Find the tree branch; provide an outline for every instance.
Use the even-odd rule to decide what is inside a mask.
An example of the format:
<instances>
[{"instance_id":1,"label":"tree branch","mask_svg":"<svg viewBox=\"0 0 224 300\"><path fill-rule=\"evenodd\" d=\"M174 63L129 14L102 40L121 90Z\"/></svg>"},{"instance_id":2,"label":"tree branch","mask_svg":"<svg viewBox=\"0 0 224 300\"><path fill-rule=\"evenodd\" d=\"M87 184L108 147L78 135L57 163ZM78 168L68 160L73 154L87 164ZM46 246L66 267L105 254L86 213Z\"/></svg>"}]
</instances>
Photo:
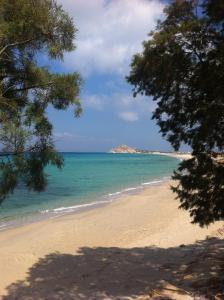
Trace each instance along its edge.
<instances>
[{"instance_id":1,"label":"tree branch","mask_svg":"<svg viewBox=\"0 0 224 300\"><path fill-rule=\"evenodd\" d=\"M34 39L28 39L28 40L17 42L16 42L9 44L5 45L0 51L0 56L9 48L25 44L33 40Z\"/></svg>"},{"instance_id":2,"label":"tree branch","mask_svg":"<svg viewBox=\"0 0 224 300\"><path fill-rule=\"evenodd\" d=\"M14 91L18 92L25 91L32 89L45 87L50 85L54 83L52 82L48 82L48 83L37 85L33 85L21 88L14 89ZM4 91L2 95L3 96L5 95L7 91L11 88L13 88L13 85L11 86Z\"/></svg>"}]
</instances>

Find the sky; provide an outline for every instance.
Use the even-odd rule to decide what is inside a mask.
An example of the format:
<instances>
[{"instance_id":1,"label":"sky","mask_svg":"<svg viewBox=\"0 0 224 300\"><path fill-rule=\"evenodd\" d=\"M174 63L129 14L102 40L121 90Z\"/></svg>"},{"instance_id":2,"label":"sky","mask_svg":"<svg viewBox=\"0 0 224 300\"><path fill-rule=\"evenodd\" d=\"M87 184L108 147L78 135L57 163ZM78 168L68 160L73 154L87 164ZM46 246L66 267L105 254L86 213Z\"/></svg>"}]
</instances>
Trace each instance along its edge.
<instances>
[{"instance_id":1,"label":"sky","mask_svg":"<svg viewBox=\"0 0 224 300\"><path fill-rule=\"evenodd\" d=\"M87 1L81 0L59 0L63 7L73 18L78 31L75 41L76 50L70 53L66 53L63 62L52 63L51 68L59 72L71 72L78 71L84 80L80 97L83 109L82 117L75 119L71 109L64 111L56 111L49 108L49 116L54 126L54 137L57 150L62 151L101 152L107 151L116 145L124 144L141 149L158 150L168 151L172 149L168 143L162 138L157 125L151 120L152 112L155 108L155 103L148 97L139 96L133 99L131 86L126 82L125 78L129 73L132 56L142 50L142 42L147 39L147 35L155 26L157 20L163 17L164 1L160 0L92 0Z\"/></svg>"}]
</instances>

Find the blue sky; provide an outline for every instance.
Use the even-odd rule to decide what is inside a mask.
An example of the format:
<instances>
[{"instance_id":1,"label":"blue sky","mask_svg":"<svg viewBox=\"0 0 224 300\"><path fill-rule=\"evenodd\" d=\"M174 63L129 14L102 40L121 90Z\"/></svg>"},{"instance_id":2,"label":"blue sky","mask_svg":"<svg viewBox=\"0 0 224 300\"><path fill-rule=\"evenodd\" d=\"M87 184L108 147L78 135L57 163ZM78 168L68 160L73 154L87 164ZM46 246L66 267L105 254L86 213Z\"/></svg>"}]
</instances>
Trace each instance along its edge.
<instances>
[{"instance_id":1,"label":"blue sky","mask_svg":"<svg viewBox=\"0 0 224 300\"><path fill-rule=\"evenodd\" d=\"M66 54L63 62L52 64L52 69L61 72L79 71L85 82L82 88L81 98L83 109L83 115L78 119L74 119L71 108L65 112L49 109L49 116L54 126L54 135L57 149L61 151L108 151L111 147L121 144L125 144L143 149L162 150L171 150L170 145L158 134L159 129L151 119L151 115L155 105L150 98L142 97L133 98L130 86L125 82L125 77L129 72L129 64L134 53L142 51L142 40L147 39L147 34L154 28L157 19L162 17L164 2L159 0L93 0L89 1L77 0L61 0L64 9L74 18L74 22L79 31L75 41L77 48L74 52Z\"/></svg>"}]
</instances>

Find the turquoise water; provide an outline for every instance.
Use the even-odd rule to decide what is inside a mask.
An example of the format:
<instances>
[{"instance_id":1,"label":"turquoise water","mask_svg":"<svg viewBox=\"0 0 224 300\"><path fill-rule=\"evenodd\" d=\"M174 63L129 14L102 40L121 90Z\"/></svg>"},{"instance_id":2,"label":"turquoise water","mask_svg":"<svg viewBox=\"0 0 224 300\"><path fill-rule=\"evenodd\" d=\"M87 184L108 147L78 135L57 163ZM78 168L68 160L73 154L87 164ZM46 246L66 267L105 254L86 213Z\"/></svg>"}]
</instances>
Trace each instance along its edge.
<instances>
[{"instance_id":1,"label":"turquoise water","mask_svg":"<svg viewBox=\"0 0 224 300\"><path fill-rule=\"evenodd\" d=\"M174 158L159 155L127 154L91 153L63 153L65 165L62 171L52 167L48 167L47 172L49 176L49 183L45 192L41 193L27 192L23 187L19 187L12 196L5 200L0 208L0 229L19 220L43 216L48 216L56 215L78 210L84 207L111 201L120 194L137 191L145 186L158 183L167 178L178 165L178 160Z\"/></svg>"}]
</instances>

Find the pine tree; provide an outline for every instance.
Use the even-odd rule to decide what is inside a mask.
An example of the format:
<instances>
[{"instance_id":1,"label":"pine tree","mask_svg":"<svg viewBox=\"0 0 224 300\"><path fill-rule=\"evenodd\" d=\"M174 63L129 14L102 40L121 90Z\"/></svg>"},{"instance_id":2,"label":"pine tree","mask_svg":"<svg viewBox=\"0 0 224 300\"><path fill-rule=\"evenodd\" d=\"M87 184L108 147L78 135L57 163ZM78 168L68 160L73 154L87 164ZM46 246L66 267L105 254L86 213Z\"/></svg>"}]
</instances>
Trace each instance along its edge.
<instances>
[{"instance_id":1,"label":"pine tree","mask_svg":"<svg viewBox=\"0 0 224 300\"><path fill-rule=\"evenodd\" d=\"M155 31L150 34L149 40L143 43L144 51L134 56L131 66L131 72L127 79L134 87L134 95L140 93L151 97L158 103L153 116L160 128L162 134L171 144L176 151L183 144L188 144L192 149L192 158L182 162L173 177L178 183L173 189L181 203L179 207L189 211L194 223L198 223L203 226L224 218L224 162L222 157L224 149L224 4L223 0L175 0L165 8L165 19L159 22Z\"/></svg>"},{"instance_id":2,"label":"pine tree","mask_svg":"<svg viewBox=\"0 0 224 300\"><path fill-rule=\"evenodd\" d=\"M40 56L46 55L49 60L62 60L65 51L72 51L75 47L73 42L77 31L70 17L55 0L0 0L0 147L0 203L8 194L13 192L18 183L22 183L29 189L43 191L47 183L47 177L44 170L49 163L61 169L64 159L55 151L52 133L52 125L48 119L46 111L50 105L59 110L64 110L73 104L75 116L80 116L81 110L79 96L81 81L80 75L76 72L69 74L60 74L51 72L49 68L39 64Z\"/></svg>"}]
</instances>

